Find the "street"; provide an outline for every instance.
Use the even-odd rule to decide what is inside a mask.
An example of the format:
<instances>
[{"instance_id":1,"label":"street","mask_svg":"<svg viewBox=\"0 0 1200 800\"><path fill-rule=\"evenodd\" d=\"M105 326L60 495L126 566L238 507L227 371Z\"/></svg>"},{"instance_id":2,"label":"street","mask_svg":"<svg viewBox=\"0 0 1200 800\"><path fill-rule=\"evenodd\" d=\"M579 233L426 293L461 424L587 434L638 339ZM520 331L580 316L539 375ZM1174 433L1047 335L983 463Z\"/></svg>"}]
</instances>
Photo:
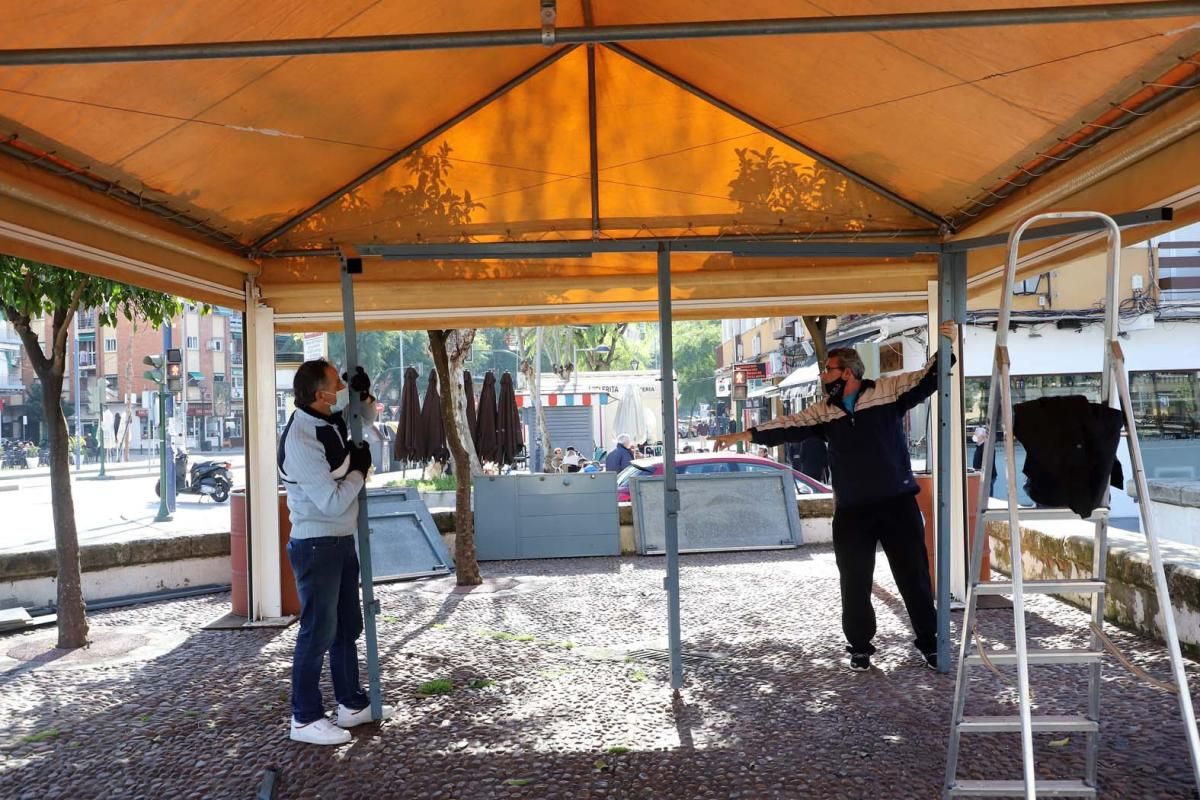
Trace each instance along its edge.
<instances>
[{"instance_id":1,"label":"street","mask_svg":"<svg viewBox=\"0 0 1200 800\"><path fill-rule=\"evenodd\" d=\"M97 480L95 465L87 465L79 476L72 469L72 488L80 545L150 538L161 538L230 530L230 502L218 503L200 495L178 495L172 522L154 523L160 505L153 489L158 478L157 459L136 456L133 462L113 465L109 468L112 480ZM0 516L4 521L0 542L0 554L54 548L54 536L50 480L45 470L16 471L7 470L0 474ZM204 453L204 460L211 458L231 462L235 489L244 486L244 455L240 453ZM4 491L14 485L20 487L14 491Z\"/></svg>"}]
</instances>

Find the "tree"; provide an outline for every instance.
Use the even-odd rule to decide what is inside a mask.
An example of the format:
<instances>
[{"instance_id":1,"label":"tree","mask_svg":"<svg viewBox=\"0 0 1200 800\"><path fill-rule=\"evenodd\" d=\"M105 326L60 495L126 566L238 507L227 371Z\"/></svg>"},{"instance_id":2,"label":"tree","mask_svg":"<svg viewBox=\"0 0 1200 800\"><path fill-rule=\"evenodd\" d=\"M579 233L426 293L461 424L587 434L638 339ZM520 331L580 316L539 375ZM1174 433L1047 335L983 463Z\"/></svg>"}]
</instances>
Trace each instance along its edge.
<instances>
[{"instance_id":1,"label":"tree","mask_svg":"<svg viewBox=\"0 0 1200 800\"><path fill-rule=\"evenodd\" d=\"M536 451L542 456L542 463L537 465L530 462L530 471L552 472L552 443L541 399L540 382L542 373L540 359L544 336L544 328L538 327L523 330L518 329L520 348L520 372L525 378L534 411L534 433L532 438L540 442L540 447L535 447L531 441L527 447L527 453L531 459Z\"/></svg>"},{"instance_id":2,"label":"tree","mask_svg":"<svg viewBox=\"0 0 1200 800\"><path fill-rule=\"evenodd\" d=\"M471 499L472 477L481 473L466 416L466 404L463 380L463 364L469 356L476 329L428 330L430 347L441 388L442 416L449 448L453 459L456 482L455 539L455 559L457 584L461 586L482 584L476 553Z\"/></svg>"},{"instance_id":3,"label":"tree","mask_svg":"<svg viewBox=\"0 0 1200 800\"><path fill-rule=\"evenodd\" d=\"M716 363L715 350L720 343L720 323L716 321L681 321L673 324L672 334L673 342L673 365L680 389L679 402L680 415L691 416L696 405L712 398L715 392L714 375Z\"/></svg>"},{"instance_id":4,"label":"tree","mask_svg":"<svg viewBox=\"0 0 1200 800\"><path fill-rule=\"evenodd\" d=\"M42 388L42 413L48 428L53 513L57 564L57 604L58 648L71 649L87 645L88 627L82 595L78 539L69 469L69 435L61 404L69 326L79 309L93 309L101 325L114 325L119 315L131 320L138 316L157 326L177 315L183 306L179 298L64 269L0 255L0 292L4 313L20 337ZM34 323L49 314L53 327L45 351Z\"/></svg>"}]
</instances>

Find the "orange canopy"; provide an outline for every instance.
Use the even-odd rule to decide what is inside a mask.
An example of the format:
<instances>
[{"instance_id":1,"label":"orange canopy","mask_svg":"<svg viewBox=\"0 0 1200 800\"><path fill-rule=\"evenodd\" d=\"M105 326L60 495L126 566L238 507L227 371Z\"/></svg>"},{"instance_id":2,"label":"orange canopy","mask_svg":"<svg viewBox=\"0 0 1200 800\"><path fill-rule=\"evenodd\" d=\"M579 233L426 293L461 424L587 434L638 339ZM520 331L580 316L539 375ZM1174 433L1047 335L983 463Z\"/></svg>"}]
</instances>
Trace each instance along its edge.
<instances>
[{"instance_id":1,"label":"orange canopy","mask_svg":"<svg viewBox=\"0 0 1200 800\"><path fill-rule=\"evenodd\" d=\"M541 30L537 0L258 3L239 0L137 0L92 6L61 0L30 4L1 0L0 10L0 250L230 305L243 305L248 275L285 329L340 328L337 247L383 244L589 241L700 238L870 242L955 241L1004 231L1032 211L1086 209L1115 213L1171 205L1178 223L1200 218L1200 70L1200 3L1142 3L1147 17L1064 22L1034 15L1024 24L886 24L847 32L645 38L648 25L809 18L992 10L990 3L899 0L598 2L562 0L547 45L483 41L494 32ZM655 254L607 252L566 258L415 260L368 259L357 301L362 327L417 327L655 318ZM733 253L679 253L672 257L673 297L680 318L917 309L937 268L936 257L754 258ZM360 42L367 35L392 38L366 51L163 60L137 46L218 43ZM1095 237L1079 236L1031 244L1023 268L1028 272L1090 252ZM972 295L994 283L1003 248L973 251L968 268ZM44 63L33 50L82 52L76 63ZM1088 7L1011 0L1027 11ZM416 34L448 34L440 48L412 38ZM1127 244L1160 229L1146 226L1127 230ZM88 48L126 48L102 57Z\"/></svg>"}]
</instances>

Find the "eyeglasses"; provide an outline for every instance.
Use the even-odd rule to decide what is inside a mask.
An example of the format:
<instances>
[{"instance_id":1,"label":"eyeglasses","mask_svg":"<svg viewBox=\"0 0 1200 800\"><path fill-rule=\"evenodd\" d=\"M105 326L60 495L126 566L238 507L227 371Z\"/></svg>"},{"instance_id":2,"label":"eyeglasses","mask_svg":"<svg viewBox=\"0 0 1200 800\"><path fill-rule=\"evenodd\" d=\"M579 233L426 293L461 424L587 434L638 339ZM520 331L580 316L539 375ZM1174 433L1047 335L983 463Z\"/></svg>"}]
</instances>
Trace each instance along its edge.
<instances>
[{"instance_id":1,"label":"eyeglasses","mask_svg":"<svg viewBox=\"0 0 1200 800\"><path fill-rule=\"evenodd\" d=\"M841 372L846 368L839 366L827 365L823 371L823 373L836 372Z\"/></svg>"}]
</instances>

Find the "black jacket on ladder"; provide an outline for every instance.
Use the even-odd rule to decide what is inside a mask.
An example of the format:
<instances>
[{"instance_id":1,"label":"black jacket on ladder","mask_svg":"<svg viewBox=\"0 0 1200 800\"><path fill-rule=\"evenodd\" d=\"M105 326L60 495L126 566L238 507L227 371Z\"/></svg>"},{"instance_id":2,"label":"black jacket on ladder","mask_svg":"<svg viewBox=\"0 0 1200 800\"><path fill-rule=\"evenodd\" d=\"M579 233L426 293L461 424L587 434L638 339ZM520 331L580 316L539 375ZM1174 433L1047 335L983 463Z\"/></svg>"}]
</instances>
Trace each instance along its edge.
<instances>
[{"instance_id":1,"label":"black jacket on ladder","mask_svg":"<svg viewBox=\"0 0 1200 800\"><path fill-rule=\"evenodd\" d=\"M1026 492L1040 506L1067 507L1084 517L1090 516L1094 509L1104 506L1107 484L1123 489L1123 469L1116 456L1123 420L1121 411L1101 404L1089 402L1083 395L1045 397L1014 405L1014 435L1027 452L1023 471L1027 477Z\"/></svg>"}]
</instances>

